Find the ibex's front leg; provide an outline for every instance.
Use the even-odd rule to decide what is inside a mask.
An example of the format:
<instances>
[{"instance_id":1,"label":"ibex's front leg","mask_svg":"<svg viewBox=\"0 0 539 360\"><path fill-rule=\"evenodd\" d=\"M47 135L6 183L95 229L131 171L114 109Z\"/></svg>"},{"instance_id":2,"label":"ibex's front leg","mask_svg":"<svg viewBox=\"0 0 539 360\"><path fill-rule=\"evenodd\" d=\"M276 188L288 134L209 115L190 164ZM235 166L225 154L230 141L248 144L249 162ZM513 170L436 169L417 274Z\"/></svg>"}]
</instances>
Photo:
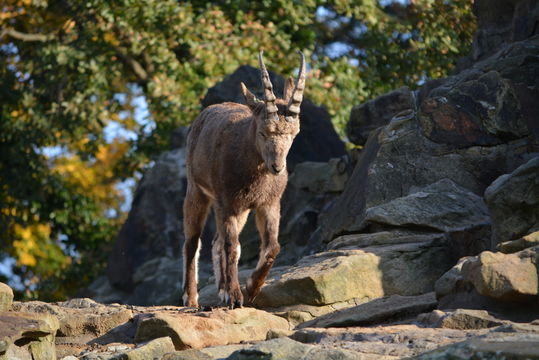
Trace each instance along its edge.
<instances>
[{"instance_id":1,"label":"ibex's front leg","mask_svg":"<svg viewBox=\"0 0 539 360\"><path fill-rule=\"evenodd\" d=\"M230 302L230 297L226 289L227 279L227 255L225 249L225 241L224 237L220 236L218 231L213 240L212 245L212 255L216 284L219 296L222 302L226 304ZM244 211L239 215L235 217L236 221L236 229L238 236L245 224L248 216L248 211ZM241 246L238 240L236 248L237 254L235 260L236 269L241 252Z\"/></svg>"},{"instance_id":2,"label":"ibex's front leg","mask_svg":"<svg viewBox=\"0 0 539 360\"><path fill-rule=\"evenodd\" d=\"M198 307L198 294L197 290L198 270L198 256L200 248L200 238L208 211L210 203L209 199L194 185L189 183L187 189L183 210L185 240L183 248L183 306Z\"/></svg>"},{"instance_id":3,"label":"ibex's front leg","mask_svg":"<svg viewBox=\"0 0 539 360\"><path fill-rule=\"evenodd\" d=\"M247 285L248 301L253 302L255 298L259 293L262 286L280 250L280 246L278 242L278 237L280 214L280 208L279 203L271 206L261 207L256 209L256 224L260 234L261 242L259 260L256 268L248 280Z\"/></svg>"},{"instance_id":4,"label":"ibex's front leg","mask_svg":"<svg viewBox=\"0 0 539 360\"><path fill-rule=\"evenodd\" d=\"M220 240L222 239L222 244L225 255L225 265L224 283L225 288L224 295L226 304L233 308L243 306L243 296L240 287L238 277L238 265L241 249L239 241L239 233L245 222L247 212L234 216L224 215L222 210L216 209L217 228Z\"/></svg>"}]
</instances>

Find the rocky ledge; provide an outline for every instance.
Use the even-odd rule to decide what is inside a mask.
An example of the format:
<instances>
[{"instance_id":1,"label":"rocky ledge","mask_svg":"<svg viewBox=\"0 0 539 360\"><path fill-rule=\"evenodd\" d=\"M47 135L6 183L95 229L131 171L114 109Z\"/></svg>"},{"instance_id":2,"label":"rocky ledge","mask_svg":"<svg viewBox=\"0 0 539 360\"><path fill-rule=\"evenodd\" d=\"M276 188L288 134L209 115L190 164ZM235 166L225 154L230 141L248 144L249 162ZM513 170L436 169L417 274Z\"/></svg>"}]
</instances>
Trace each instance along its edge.
<instances>
[{"instance_id":1,"label":"rocky ledge","mask_svg":"<svg viewBox=\"0 0 539 360\"><path fill-rule=\"evenodd\" d=\"M140 307L116 304L103 305L89 299L74 299L61 303L27 302L3 302L4 311L0 313L0 359L18 359L107 360L118 359L208 360L227 359L389 359L411 358L424 359L461 359L478 358L539 359L539 319L525 323L502 319L487 311L466 309L440 310L434 292L417 296L388 296L336 311L299 324L293 318L290 322L283 313L266 311L247 307L232 310L217 308L207 311L198 311L190 308L170 306ZM11 289L0 283L0 297L10 296Z\"/></svg>"}]
</instances>

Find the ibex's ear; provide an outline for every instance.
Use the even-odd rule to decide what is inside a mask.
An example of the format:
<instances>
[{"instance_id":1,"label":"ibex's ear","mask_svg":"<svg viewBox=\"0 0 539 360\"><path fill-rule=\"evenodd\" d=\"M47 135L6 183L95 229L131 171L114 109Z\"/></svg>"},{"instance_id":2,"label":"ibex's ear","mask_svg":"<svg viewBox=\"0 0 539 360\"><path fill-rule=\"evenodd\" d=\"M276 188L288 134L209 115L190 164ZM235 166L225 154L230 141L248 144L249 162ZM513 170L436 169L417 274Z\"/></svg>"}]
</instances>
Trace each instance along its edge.
<instances>
[{"instance_id":1,"label":"ibex's ear","mask_svg":"<svg viewBox=\"0 0 539 360\"><path fill-rule=\"evenodd\" d=\"M294 89L294 79L291 77L289 77L285 82L284 90L283 94L284 96L284 100L289 101Z\"/></svg>"},{"instance_id":2,"label":"ibex's ear","mask_svg":"<svg viewBox=\"0 0 539 360\"><path fill-rule=\"evenodd\" d=\"M242 92L244 96L247 106L252 109L257 106L257 100L254 94L249 91L246 86L243 82L241 82L241 86Z\"/></svg>"}]
</instances>

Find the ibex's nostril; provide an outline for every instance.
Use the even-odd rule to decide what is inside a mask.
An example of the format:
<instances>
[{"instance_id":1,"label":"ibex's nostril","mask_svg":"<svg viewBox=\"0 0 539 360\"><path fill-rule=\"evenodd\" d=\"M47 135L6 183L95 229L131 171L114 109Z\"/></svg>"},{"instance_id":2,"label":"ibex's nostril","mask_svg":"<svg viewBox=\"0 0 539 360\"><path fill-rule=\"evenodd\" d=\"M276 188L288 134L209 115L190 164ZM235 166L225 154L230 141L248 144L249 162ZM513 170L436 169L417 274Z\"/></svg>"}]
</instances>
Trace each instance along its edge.
<instances>
[{"instance_id":1,"label":"ibex's nostril","mask_svg":"<svg viewBox=\"0 0 539 360\"><path fill-rule=\"evenodd\" d=\"M275 173L280 173L282 169L281 167L281 169L279 168L274 164L272 164L272 169L273 169Z\"/></svg>"}]
</instances>

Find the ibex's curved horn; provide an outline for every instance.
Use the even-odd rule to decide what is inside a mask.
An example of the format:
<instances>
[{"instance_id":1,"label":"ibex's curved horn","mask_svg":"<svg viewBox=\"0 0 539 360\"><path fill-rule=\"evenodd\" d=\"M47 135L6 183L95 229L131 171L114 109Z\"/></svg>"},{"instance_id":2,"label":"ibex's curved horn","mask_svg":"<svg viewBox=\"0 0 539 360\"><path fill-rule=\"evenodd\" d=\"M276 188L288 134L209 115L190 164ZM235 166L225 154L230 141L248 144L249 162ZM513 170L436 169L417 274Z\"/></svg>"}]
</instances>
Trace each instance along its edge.
<instances>
[{"instance_id":1,"label":"ibex's curved horn","mask_svg":"<svg viewBox=\"0 0 539 360\"><path fill-rule=\"evenodd\" d=\"M305 58L302 52L298 51L301 57L301 63L300 67L297 81L291 97L288 104L288 112L294 115L294 117L298 117L300 112L300 106L303 98L303 94L305 87L305 81L306 71Z\"/></svg>"},{"instance_id":2,"label":"ibex's curved horn","mask_svg":"<svg viewBox=\"0 0 539 360\"><path fill-rule=\"evenodd\" d=\"M264 88L264 99L266 106L266 110L269 115L275 113L279 110L275 104L276 97L273 92L273 87L269 77L269 74L267 70L263 61L263 51L260 51L259 56L259 61L261 70L262 80Z\"/></svg>"}]
</instances>

